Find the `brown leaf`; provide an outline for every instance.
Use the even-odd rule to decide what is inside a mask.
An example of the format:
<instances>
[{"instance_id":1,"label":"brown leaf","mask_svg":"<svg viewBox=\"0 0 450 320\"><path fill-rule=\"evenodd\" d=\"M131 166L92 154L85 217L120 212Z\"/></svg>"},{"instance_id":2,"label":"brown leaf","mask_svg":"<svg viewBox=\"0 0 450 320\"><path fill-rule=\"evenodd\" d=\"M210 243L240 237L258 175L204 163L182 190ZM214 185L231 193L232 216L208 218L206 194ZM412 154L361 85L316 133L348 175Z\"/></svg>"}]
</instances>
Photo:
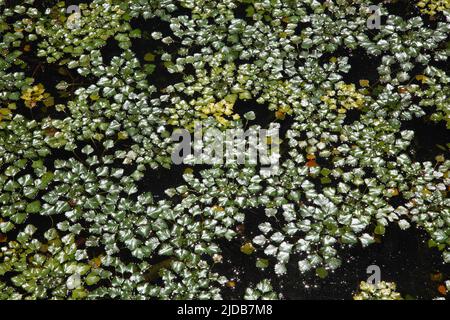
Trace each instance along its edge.
<instances>
[{"instance_id":1,"label":"brown leaf","mask_svg":"<svg viewBox=\"0 0 450 320\"><path fill-rule=\"evenodd\" d=\"M440 294L445 295L447 294L447 291L446 286L441 284L441 285L438 286L438 290Z\"/></svg>"},{"instance_id":2,"label":"brown leaf","mask_svg":"<svg viewBox=\"0 0 450 320\"><path fill-rule=\"evenodd\" d=\"M307 167L314 167L318 166L317 162L313 159L309 160L306 164Z\"/></svg>"}]
</instances>

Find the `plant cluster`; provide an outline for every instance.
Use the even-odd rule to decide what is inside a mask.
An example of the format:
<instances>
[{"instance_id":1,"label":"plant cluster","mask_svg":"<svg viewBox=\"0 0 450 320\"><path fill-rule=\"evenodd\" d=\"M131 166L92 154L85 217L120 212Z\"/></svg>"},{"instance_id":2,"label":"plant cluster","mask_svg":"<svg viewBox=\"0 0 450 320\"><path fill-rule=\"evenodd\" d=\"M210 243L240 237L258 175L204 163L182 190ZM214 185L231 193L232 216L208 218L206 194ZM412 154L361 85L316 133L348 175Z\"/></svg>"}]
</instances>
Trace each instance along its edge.
<instances>
[{"instance_id":1,"label":"plant cluster","mask_svg":"<svg viewBox=\"0 0 450 320\"><path fill-rule=\"evenodd\" d=\"M359 290L360 292L354 295L353 298L355 300L403 300L402 296L396 291L396 283L382 281L377 284L372 284L362 281L360 284Z\"/></svg>"},{"instance_id":2,"label":"plant cluster","mask_svg":"<svg viewBox=\"0 0 450 320\"><path fill-rule=\"evenodd\" d=\"M449 144L443 146L442 154L422 161L414 151L415 132L402 125L415 118L449 122L450 91L448 71L443 67L448 63L449 9L438 10L436 26L427 26L421 15L405 20L382 9L388 20L376 33L367 32L368 0L302 1L260 0L250 1L94 0L81 5L80 28L68 28L65 2L54 2L47 6L28 0L16 6L0 1L0 299L84 299L107 298L138 299L220 299L231 280L216 271L213 265L229 261L220 244L242 240L241 253L260 256L257 268L284 278L292 261L302 273L312 272L323 278L341 266L340 250L353 246L366 247L380 239L392 223L403 229L411 227L425 229L430 236L429 246L441 250L444 263L450 263ZM281 141L282 158L276 175L266 175L255 165L192 166L163 190L156 172L175 172L170 156L176 144L169 138L175 127L191 128L198 119L209 128L268 128L259 112L267 112L285 129ZM375 80L353 79L348 75L358 67L351 64L356 54L377 64ZM268 278L246 289L245 299L273 299L281 297ZM363 284L358 298L399 298L391 284L384 283L382 289ZM238 228L256 214L257 231L243 239ZM58 74L39 75L42 65L60 70ZM240 117L240 105L251 104L253 109ZM111 43L118 45L112 57L108 51ZM152 45L141 50L137 43Z\"/></svg>"},{"instance_id":3,"label":"plant cluster","mask_svg":"<svg viewBox=\"0 0 450 320\"><path fill-rule=\"evenodd\" d=\"M448 1L444 0L420 0L417 4L417 6L421 9L419 10L423 13L430 14L428 15L433 16L440 12L442 12L450 9L450 4Z\"/></svg>"}]
</instances>

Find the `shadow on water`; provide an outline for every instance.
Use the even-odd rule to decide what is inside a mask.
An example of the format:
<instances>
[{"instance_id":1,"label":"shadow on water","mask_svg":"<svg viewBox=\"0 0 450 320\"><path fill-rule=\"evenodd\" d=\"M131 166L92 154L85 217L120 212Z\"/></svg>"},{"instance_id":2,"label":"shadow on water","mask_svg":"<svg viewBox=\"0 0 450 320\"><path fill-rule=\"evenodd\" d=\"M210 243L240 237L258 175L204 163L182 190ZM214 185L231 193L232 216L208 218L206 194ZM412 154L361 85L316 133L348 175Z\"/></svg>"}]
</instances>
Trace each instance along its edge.
<instances>
[{"instance_id":1,"label":"shadow on water","mask_svg":"<svg viewBox=\"0 0 450 320\"><path fill-rule=\"evenodd\" d=\"M258 125L262 128L268 128L269 124L275 120L274 112L268 111L268 104L261 104L257 103L255 99L247 100L238 99L234 106L234 110L240 117L245 123L244 115L248 112L254 111L255 116L255 120L249 120L248 123L249 126L254 125Z\"/></svg>"},{"instance_id":2,"label":"shadow on water","mask_svg":"<svg viewBox=\"0 0 450 320\"><path fill-rule=\"evenodd\" d=\"M345 117L343 124L344 125L350 125L357 121L359 121L361 117L362 113L363 112L359 109L351 109L346 112Z\"/></svg>"},{"instance_id":3,"label":"shadow on water","mask_svg":"<svg viewBox=\"0 0 450 320\"><path fill-rule=\"evenodd\" d=\"M186 166L181 165L179 166L173 166L169 169L146 170L145 175L137 184L139 190L146 192L150 191L154 197L155 201L161 200L168 197L165 193L165 189L176 187L185 183L182 176Z\"/></svg>"},{"instance_id":4,"label":"shadow on water","mask_svg":"<svg viewBox=\"0 0 450 320\"><path fill-rule=\"evenodd\" d=\"M430 121L428 115L420 118L416 118L402 123L401 130L410 130L414 131L414 137L410 147L412 155L414 160L422 162L427 161L435 162L435 157L441 154L449 153L445 151L446 145L450 140L450 132L443 121L437 122Z\"/></svg>"},{"instance_id":5,"label":"shadow on water","mask_svg":"<svg viewBox=\"0 0 450 320\"><path fill-rule=\"evenodd\" d=\"M119 46L118 42L115 38L111 37L107 40L106 45L104 45L100 50L103 59L103 63L107 65L110 65L112 60L115 56L120 56L121 52L122 54L122 50Z\"/></svg>"},{"instance_id":6,"label":"shadow on water","mask_svg":"<svg viewBox=\"0 0 450 320\"><path fill-rule=\"evenodd\" d=\"M343 75L343 81L347 83L355 83L359 88L359 80L369 80L370 84L372 84L379 80L379 76L377 68L381 63L381 56L377 56L377 57L367 54L364 49L359 48L356 50L348 51L345 55L349 57L349 63L351 66L349 72Z\"/></svg>"}]
</instances>

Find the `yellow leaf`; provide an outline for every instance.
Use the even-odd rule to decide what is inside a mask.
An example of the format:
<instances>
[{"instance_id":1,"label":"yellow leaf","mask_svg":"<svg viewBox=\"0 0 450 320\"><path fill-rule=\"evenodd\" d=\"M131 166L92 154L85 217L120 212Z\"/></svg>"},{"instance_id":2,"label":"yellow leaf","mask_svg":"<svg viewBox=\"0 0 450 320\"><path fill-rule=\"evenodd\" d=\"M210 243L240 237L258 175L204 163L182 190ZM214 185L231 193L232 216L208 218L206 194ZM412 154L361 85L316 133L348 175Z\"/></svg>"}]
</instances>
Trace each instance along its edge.
<instances>
[{"instance_id":1,"label":"yellow leaf","mask_svg":"<svg viewBox=\"0 0 450 320\"><path fill-rule=\"evenodd\" d=\"M253 243L248 242L246 243L245 244L241 246L240 251L245 254L250 255L255 251L255 249L252 244Z\"/></svg>"},{"instance_id":2,"label":"yellow leaf","mask_svg":"<svg viewBox=\"0 0 450 320\"><path fill-rule=\"evenodd\" d=\"M369 85L369 80L362 79L360 80L359 81L360 86L364 87L368 87Z\"/></svg>"},{"instance_id":3,"label":"yellow leaf","mask_svg":"<svg viewBox=\"0 0 450 320\"><path fill-rule=\"evenodd\" d=\"M97 268L101 266L102 262L102 257L100 256L98 257L96 257L90 260L89 264L94 268Z\"/></svg>"},{"instance_id":4,"label":"yellow leaf","mask_svg":"<svg viewBox=\"0 0 450 320\"><path fill-rule=\"evenodd\" d=\"M91 100L96 101L100 99L98 98L100 98L98 94L92 94L89 96Z\"/></svg>"},{"instance_id":5,"label":"yellow leaf","mask_svg":"<svg viewBox=\"0 0 450 320\"><path fill-rule=\"evenodd\" d=\"M51 96L48 97L48 98L43 101L43 102L46 107L50 107L54 105L55 101L54 103L54 98Z\"/></svg>"},{"instance_id":6,"label":"yellow leaf","mask_svg":"<svg viewBox=\"0 0 450 320\"><path fill-rule=\"evenodd\" d=\"M392 188L394 189L390 189L390 192L392 196L398 196L399 194L399 192L397 188Z\"/></svg>"},{"instance_id":7,"label":"yellow leaf","mask_svg":"<svg viewBox=\"0 0 450 320\"><path fill-rule=\"evenodd\" d=\"M11 110L7 108L0 108L0 115L2 115L7 116L11 114Z\"/></svg>"},{"instance_id":8,"label":"yellow leaf","mask_svg":"<svg viewBox=\"0 0 450 320\"><path fill-rule=\"evenodd\" d=\"M417 76L415 77L417 81L421 81L422 83L423 84L427 82L428 78L429 77L424 76L426 75L420 74L419 75L415 75Z\"/></svg>"},{"instance_id":9,"label":"yellow leaf","mask_svg":"<svg viewBox=\"0 0 450 320\"><path fill-rule=\"evenodd\" d=\"M284 120L285 118L285 113L281 111L276 111L275 114L276 119L280 120Z\"/></svg>"},{"instance_id":10,"label":"yellow leaf","mask_svg":"<svg viewBox=\"0 0 450 320\"><path fill-rule=\"evenodd\" d=\"M145 54L144 59L144 60L148 62L152 62L155 61L155 55L149 52L150 53Z\"/></svg>"},{"instance_id":11,"label":"yellow leaf","mask_svg":"<svg viewBox=\"0 0 450 320\"><path fill-rule=\"evenodd\" d=\"M121 140L126 140L128 137L128 133L125 131L120 131L118 134L118 139Z\"/></svg>"}]
</instances>

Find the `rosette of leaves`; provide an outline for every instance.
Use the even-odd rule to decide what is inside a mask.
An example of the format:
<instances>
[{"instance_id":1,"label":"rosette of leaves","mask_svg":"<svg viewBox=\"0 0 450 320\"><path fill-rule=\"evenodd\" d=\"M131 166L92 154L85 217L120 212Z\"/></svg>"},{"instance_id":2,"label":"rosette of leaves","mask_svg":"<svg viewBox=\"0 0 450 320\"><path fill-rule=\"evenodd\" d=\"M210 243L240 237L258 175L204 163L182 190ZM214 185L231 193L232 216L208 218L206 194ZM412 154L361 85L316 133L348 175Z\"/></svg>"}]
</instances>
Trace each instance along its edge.
<instances>
[{"instance_id":1,"label":"rosette of leaves","mask_svg":"<svg viewBox=\"0 0 450 320\"><path fill-rule=\"evenodd\" d=\"M356 88L354 84L346 84L340 81L336 86L336 91L334 90L328 92L327 95L322 97L322 101L326 103L330 109L335 110L340 113L344 113L354 108L358 109L362 108L365 102L364 95L356 91Z\"/></svg>"},{"instance_id":2,"label":"rosette of leaves","mask_svg":"<svg viewBox=\"0 0 450 320\"><path fill-rule=\"evenodd\" d=\"M133 1L129 3L130 15L134 17L142 16L146 20L156 17L158 17L166 21L170 21L173 17L173 12L174 12L181 7L185 7L185 3L183 2L180 3L175 1L169 0L156 0L154 1Z\"/></svg>"},{"instance_id":3,"label":"rosette of leaves","mask_svg":"<svg viewBox=\"0 0 450 320\"><path fill-rule=\"evenodd\" d=\"M227 282L226 278L210 271L208 263L200 258L198 254L191 253L186 250L180 250L183 254L183 256L176 255L183 260L172 260L169 267L160 269L159 274L164 284L163 286L157 286L147 283L138 285L138 290L142 295L153 297L160 299L200 299L204 300L209 299L221 299L220 288ZM151 276L154 270L151 270L149 274Z\"/></svg>"},{"instance_id":4,"label":"rosette of leaves","mask_svg":"<svg viewBox=\"0 0 450 320\"><path fill-rule=\"evenodd\" d=\"M42 159L51 152L45 145L42 134L36 121L26 121L21 115L17 115L9 122L0 124L3 128L0 132L0 163L3 169L0 175L0 188L2 191L0 197L0 203L2 204L1 213L0 232L6 234L15 228L15 226L25 222L29 214L39 214L40 202L36 198L37 194L45 190L52 180L52 173L47 170Z\"/></svg>"},{"instance_id":5,"label":"rosette of leaves","mask_svg":"<svg viewBox=\"0 0 450 320\"><path fill-rule=\"evenodd\" d=\"M170 135L162 115L163 110L162 97L157 98L155 94L156 88L147 81L145 72L141 71L139 62L132 51L127 50L119 57L114 57L110 65L105 68L102 64L102 58L99 51L94 51L90 54L95 57L94 61L98 62L97 66L90 70L97 78L96 83L86 88L80 88L75 91L76 98L68 103L68 108L70 112L70 128L77 140L87 140L94 139L102 142L105 148L116 150L116 156L123 160L124 164L128 164L137 160L142 164L148 164L155 169L160 166L169 167L170 163L169 145L171 145ZM120 150L115 146L125 141L131 142L131 146L126 150Z\"/></svg>"},{"instance_id":6,"label":"rosette of leaves","mask_svg":"<svg viewBox=\"0 0 450 320\"><path fill-rule=\"evenodd\" d=\"M39 102L43 102L46 106L48 106L52 104L51 100L52 98L49 93L46 93L45 90L44 86L42 84L38 84L31 87L25 89L22 93L21 98L24 102L26 107L30 108L31 109L36 107Z\"/></svg>"},{"instance_id":7,"label":"rosette of leaves","mask_svg":"<svg viewBox=\"0 0 450 320\"><path fill-rule=\"evenodd\" d=\"M450 129L450 99L449 97L450 89L448 85L449 77L444 71L437 68L425 68L425 74L421 75L416 75L415 80L417 80L418 84L409 86L407 90L421 98L419 105L424 108L435 108L435 110L431 116L432 121L443 121L446 123L447 129Z\"/></svg>"},{"instance_id":8,"label":"rosette of leaves","mask_svg":"<svg viewBox=\"0 0 450 320\"><path fill-rule=\"evenodd\" d=\"M213 281L214 275L194 270L188 272L187 265L191 269L199 264L197 258L186 250L194 250L196 254L206 253L212 255L219 252L218 247L207 241L207 233L201 229L202 225L183 213L183 207L175 207L173 210L168 202L160 201L157 206L153 206L153 200L150 194L140 194L135 201L127 198L136 196L137 189L133 181L140 176L137 171L129 177L123 175L123 169L109 170L111 157L104 157L101 162L92 155L94 149L87 145L82 151L89 156L86 160L90 165L89 169L73 159L66 161L56 161L55 166L55 189L47 193L43 198L45 202L42 207L42 215L65 215L69 220L58 223L57 228L62 231L78 234L84 229L90 234L85 246L95 248L100 246L106 251L102 261L104 265L114 269L112 287L108 289L99 288L89 297L117 297L124 298L160 296L180 297L189 293L191 298L197 297L218 296L218 290L211 291L209 283L203 281ZM142 260L156 256L166 257L166 263L161 266L146 263L135 265L124 262L117 256L125 249L136 259ZM152 285L151 281L164 276L164 272L169 272L166 276L170 280L162 287ZM184 279L180 283L173 281L174 276L170 272L177 272L176 278ZM121 275L121 270L130 270L130 276ZM193 290L195 281L192 279L198 279L197 290ZM139 287L139 297L133 291ZM123 244L124 249L120 249L118 244ZM90 225L86 230L83 225ZM107 194L101 195L106 190ZM113 185L112 179L116 180Z\"/></svg>"},{"instance_id":9,"label":"rosette of leaves","mask_svg":"<svg viewBox=\"0 0 450 320\"><path fill-rule=\"evenodd\" d=\"M13 104L9 104L7 108L0 108L0 122L2 121L9 120L11 119L13 110L15 109L15 105Z\"/></svg>"},{"instance_id":10,"label":"rosette of leaves","mask_svg":"<svg viewBox=\"0 0 450 320\"><path fill-rule=\"evenodd\" d=\"M399 207L397 211L407 216L420 227L424 229L429 233L431 238L428 242L429 247L437 247L442 253L444 262L449 263L450 259L449 240L450 238L448 221L450 214L449 208L450 204L447 194L447 187L450 181L448 175L450 164L450 160L446 160L435 168L431 162L427 162L420 164L416 163L404 171L408 172L411 183L411 187L404 195L407 201L404 206Z\"/></svg>"},{"instance_id":11,"label":"rosette of leaves","mask_svg":"<svg viewBox=\"0 0 450 320\"><path fill-rule=\"evenodd\" d=\"M119 2L111 0L101 1L96 0L88 3L81 3L79 6L80 14L76 22L80 26L75 28L70 26L67 20L69 15L66 12L67 6L64 1L60 2L54 7L47 9L47 18L43 18L43 12L34 25L33 35L39 39L37 56L41 57L45 57L48 63L58 62L69 63L69 66L81 64L82 67L89 67L89 51L95 50L105 45L107 40L113 37L119 42L119 46L124 49L129 48L131 44L129 36L130 26L128 22L127 11L128 6L126 2ZM80 59L70 61L63 59L70 57Z\"/></svg>"},{"instance_id":12,"label":"rosette of leaves","mask_svg":"<svg viewBox=\"0 0 450 320\"><path fill-rule=\"evenodd\" d=\"M224 126L228 126L229 120L226 119L226 117L231 117L235 120L239 119L239 114L234 114L233 107L237 98L237 95L229 95L222 100L218 102L212 102L205 106L200 109L201 113L202 113L201 117L206 117L212 114L218 122Z\"/></svg>"},{"instance_id":13,"label":"rosette of leaves","mask_svg":"<svg viewBox=\"0 0 450 320\"><path fill-rule=\"evenodd\" d=\"M448 1L442 0L419 0L416 5L419 7L421 12L427 14L431 16L433 16L444 11L449 11L450 9L450 4Z\"/></svg>"},{"instance_id":14,"label":"rosette of leaves","mask_svg":"<svg viewBox=\"0 0 450 320\"><path fill-rule=\"evenodd\" d=\"M49 229L44 234L45 242L40 241L33 237L37 229L32 225L27 225L17 236L16 240L9 241L6 246L1 249L0 253L2 260L0 267L0 275L5 276L11 275L11 283L2 294L7 299L46 299L51 298L64 299L68 298L80 299L88 297L88 292L86 288L98 282L100 278L108 276L108 272L82 261L83 251L77 250L74 234L68 234L62 237L55 229Z\"/></svg>"},{"instance_id":15,"label":"rosette of leaves","mask_svg":"<svg viewBox=\"0 0 450 320\"><path fill-rule=\"evenodd\" d=\"M0 224L0 232L6 234L15 228L15 226L24 223L30 214L36 215L40 214L41 202L35 199L38 193L46 190L53 178L52 172L47 171L41 160L32 161L31 163L25 159L17 160L13 165L8 166L5 171L5 175L1 175L1 183L3 191L0 197L0 203L2 204ZM30 167L33 172L32 174L20 174L23 167Z\"/></svg>"},{"instance_id":16,"label":"rosette of leaves","mask_svg":"<svg viewBox=\"0 0 450 320\"><path fill-rule=\"evenodd\" d=\"M315 105L304 102L304 108L295 112L303 115L287 134L291 148L289 153L292 158L282 164L284 182L281 188L286 187L287 198L290 203L284 204L281 212L275 208L266 208L266 215L284 221L282 229L275 232L270 222L260 224L259 229L263 234L254 238L254 243L264 248L266 254L277 257L279 263L275 267L277 274L284 274L286 270L285 266L292 253L300 253L303 258L299 260L299 268L303 272L324 266L328 269L335 269L341 264L337 254L337 247L341 245L355 245L358 241L364 246L374 242L374 236L384 233L384 226L393 221L398 221L403 229L410 226L401 216L401 211L397 212L389 203L389 199L398 193L398 189L407 190L406 178L399 170L387 169L379 163L390 153L398 154L407 148L412 137L411 132L402 132L399 139L389 132L394 129L392 124L383 124L379 121L370 120L365 114L360 122L348 127L342 125L342 117L337 115L331 118L329 109L318 113ZM391 164L392 168L403 166L411 160L403 153L398 159ZM328 130L328 126L320 127L317 123L328 123L334 120L333 126L340 135ZM322 168L317 162L319 158L324 158L331 164ZM309 130L306 134L307 140L299 140L299 130ZM376 176L369 179L366 172L369 168ZM272 194L277 194L276 186L267 189ZM384 145L378 142L384 139L392 141ZM365 152L380 155L374 159ZM360 192L362 185L367 192ZM379 225L374 229L370 229L373 224ZM351 170L344 169L345 164ZM326 186L334 181L333 186ZM294 243L291 239L298 239Z\"/></svg>"},{"instance_id":17,"label":"rosette of leaves","mask_svg":"<svg viewBox=\"0 0 450 320\"><path fill-rule=\"evenodd\" d=\"M278 299L278 295L274 292L270 281L271 280L265 279L260 282L254 287L248 287L245 292L244 297L245 300L276 300Z\"/></svg>"},{"instance_id":18,"label":"rosette of leaves","mask_svg":"<svg viewBox=\"0 0 450 320\"><path fill-rule=\"evenodd\" d=\"M36 160L49 154L50 150L45 145L43 134L37 121L30 121L26 119L21 115L17 115L9 122L0 123L0 158L1 164L10 163L23 158Z\"/></svg>"},{"instance_id":19,"label":"rosette of leaves","mask_svg":"<svg viewBox=\"0 0 450 320\"><path fill-rule=\"evenodd\" d=\"M354 295L353 298L355 300L403 300L403 299L400 293L396 292L396 284L392 282L388 282L382 281L376 284L372 284L362 281L359 287L359 292Z\"/></svg>"}]
</instances>

